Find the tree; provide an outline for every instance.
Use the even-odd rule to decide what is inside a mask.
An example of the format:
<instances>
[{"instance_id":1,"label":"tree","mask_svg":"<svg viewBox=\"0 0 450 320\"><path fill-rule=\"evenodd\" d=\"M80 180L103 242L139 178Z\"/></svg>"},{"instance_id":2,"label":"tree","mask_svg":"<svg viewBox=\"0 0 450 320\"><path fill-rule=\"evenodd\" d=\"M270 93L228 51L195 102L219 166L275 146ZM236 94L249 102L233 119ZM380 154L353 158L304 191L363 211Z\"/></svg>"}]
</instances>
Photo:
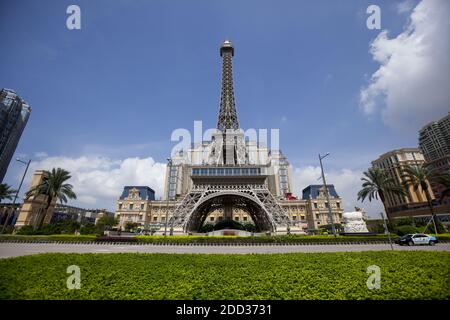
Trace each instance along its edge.
<instances>
[{"instance_id":1,"label":"tree","mask_svg":"<svg viewBox=\"0 0 450 320\"><path fill-rule=\"evenodd\" d=\"M440 200L439 198L440 203L442 203L444 198L449 195L450 195L450 170L449 170L445 173L435 177L435 181L443 187L443 189L440 195Z\"/></svg>"},{"instance_id":2,"label":"tree","mask_svg":"<svg viewBox=\"0 0 450 320\"><path fill-rule=\"evenodd\" d=\"M362 188L358 193L358 200L364 201L367 197L370 202L373 199L380 199L383 204L387 217L390 223L390 218L387 213L386 202L386 194L389 193L401 196L405 196L406 194L404 188L396 183L394 179L388 175L384 169L379 168L375 167L376 168L369 168L367 172L362 173L366 176L360 179L363 181Z\"/></svg>"},{"instance_id":3,"label":"tree","mask_svg":"<svg viewBox=\"0 0 450 320\"><path fill-rule=\"evenodd\" d=\"M140 226L140 223L131 222L127 222L125 226L125 231L131 231L136 228Z\"/></svg>"},{"instance_id":4,"label":"tree","mask_svg":"<svg viewBox=\"0 0 450 320\"><path fill-rule=\"evenodd\" d=\"M12 200L17 191L12 189L11 186L2 183L1 185L0 183L0 203L1 203L3 199Z\"/></svg>"},{"instance_id":5,"label":"tree","mask_svg":"<svg viewBox=\"0 0 450 320\"><path fill-rule=\"evenodd\" d=\"M100 217L97 221L96 224L99 230L99 233L103 233L105 230L109 230L111 228L115 226L119 223L118 219L111 217L105 215L105 216Z\"/></svg>"},{"instance_id":6,"label":"tree","mask_svg":"<svg viewBox=\"0 0 450 320\"><path fill-rule=\"evenodd\" d=\"M64 169L58 168L57 169L53 168L48 174L49 175L44 176L42 182L36 186L30 189L26 194L27 199L33 196L37 196L42 195L47 197L46 205L44 209L43 214L39 213L37 217L37 221L34 228L38 228L41 226L44 219L53 201L56 199L56 201L60 200L61 203L67 203L68 198L71 199L76 199L76 195L73 191L73 186L70 184L64 183L71 178L70 173Z\"/></svg>"},{"instance_id":7,"label":"tree","mask_svg":"<svg viewBox=\"0 0 450 320\"><path fill-rule=\"evenodd\" d=\"M437 218L433 208L432 199L431 194L429 188L429 181L435 178L437 176L433 171L422 165L405 165L402 171L403 184L406 188L412 186L414 191L416 192L420 189L423 194L424 192L428 204L433 221L434 228L437 235L438 231L436 225Z\"/></svg>"}]
</instances>

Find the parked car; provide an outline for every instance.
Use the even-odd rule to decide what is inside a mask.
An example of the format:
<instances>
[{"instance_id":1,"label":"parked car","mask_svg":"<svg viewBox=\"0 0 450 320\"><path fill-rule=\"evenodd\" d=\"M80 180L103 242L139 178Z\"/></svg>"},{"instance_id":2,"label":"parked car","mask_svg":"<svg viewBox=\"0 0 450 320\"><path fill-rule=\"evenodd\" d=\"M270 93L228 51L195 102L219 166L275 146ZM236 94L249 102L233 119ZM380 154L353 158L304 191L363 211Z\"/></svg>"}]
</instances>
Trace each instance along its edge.
<instances>
[{"instance_id":1,"label":"parked car","mask_svg":"<svg viewBox=\"0 0 450 320\"><path fill-rule=\"evenodd\" d=\"M431 236L424 234L408 234L403 236L396 239L394 243L401 245L407 245L411 246L416 245L435 245L438 241L435 236Z\"/></svg>"}]
</instances>

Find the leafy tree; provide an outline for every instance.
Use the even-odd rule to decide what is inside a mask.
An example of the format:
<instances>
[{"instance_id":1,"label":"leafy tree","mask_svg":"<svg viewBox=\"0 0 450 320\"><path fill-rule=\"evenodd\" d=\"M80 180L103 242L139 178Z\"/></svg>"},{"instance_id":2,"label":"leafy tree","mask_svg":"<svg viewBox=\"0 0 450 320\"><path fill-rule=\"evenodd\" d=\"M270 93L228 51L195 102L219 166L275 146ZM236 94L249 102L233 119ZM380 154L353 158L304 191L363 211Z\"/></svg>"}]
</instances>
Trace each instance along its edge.
<instances>
[{"instance_id":1,"label":"leafy tree","mask_svg":"<svg viewBox=\"0 0 450 320\"><path fill-rule=\"evenodd\" d=\"M256 232L257 230L257 228L255 224L250 222L248 222L243 224L245 230L249 232Z\"/></svg>"},{"instance_id":2,"label":"leafy tree","mask_svg":"<svg viewBox=\"0 0 450 320\"><path fill-rule=\"evenodd\" d=\"M93 234L98 234L99 232L98 228L95 224L91 223L84 223L86 224L82 224L80 228L80 234L84 235Z\"/></svg>"},{"instance_id":3,"label":"leafy tree","mask_svg":"<svg viewBox=\"0 0 450 320\"><path fill-rule=\"evenodd\" d=\"M120 222L116 218L108 216L104 216L98 219L96 224L98 229L101 234L106 230L110 230L110 229L115 226Z\"/></svg>"},{"instance_id":4,"label":"leafy tree","mask_svg":"<svg viewBox=\"0 0 450 320\"><path fill-rule=\"evenodd\" d=\"M0 202L1 204L2 200L13 200L13 198L17 191L12 189L11 186L2 183L1 185L0 183Z\"/></svg>"},{"instance_id":5,"label":"leafy tree","mask_svg":"<svg viewBox=\"0 0 450 320\"><path fill-rule=\"evenodd\" d=\"M403 168L402 175L403 183L406 188L412 186L414 191L420 191L425 194L432 218L435 231L436 234L439 234L436 226L437 218L433 208L431 192L429 190L429 181L435 178L437 176L433 171L422 165L407 165Z\"/></svg>"},{"instance_id":6,"label":"leafy tree","mask_svg":"<svg viewBox=\"0 0 450 320\"><path fill-rule=\"evenodd\" d=\"M205 233L210 232L214 230L214 224L208 222L204 224L203 224L199 230L199 232Z\"/></svg>"},{"instance_id":7,"label":"leafy tree","mask_svg":"<svg viewBox=\"0 0 450 320\"><path fill-rule=\"evenodd\" d=\"M239 222L234 220L228 219L224 219L224 220L217 222L214 226L214 230L230 229L241 230L245 230L243 225Z\"/></svg>"},{"instance_id":8,"label":"leafy tree","mask_svg":"<svg viewBox=\"0 0 450 320\"><path fill-rule=\"evenodd\" d=\"M414 226L410 225L401 225L394 228L394 231L397 235L402 236L408 234L420 233L421 231L420 229Z\"/></svg>"},{"instance_id":9,"label":"leafy tree","mask_svg":"<svg viewBox=\"0 0 450 320\"><path fill-rule=\"evenodd\" d=\"M70 184L64 183L71 178L70 173L64 169L58 168L57 169L53 168L49 174L43 177L43 179L41 183L29 190L26 194L27 199L33 196L37 196L42 195L47 197L46 205L43 214L39 213L35 227L36 228L40 227L54 199L59 200L62 203L66 203L68 198L71 199L76 199L76 195L73 191L73 186Z\"/></svg>"},{"instance_id":10,"label":"leafy tree","mask_svg":"<svg viewBox=\"0 0 450 320\"><path fill-rule=\"evenodd\" d=\"M404 189L401 185L396 184L395 180L388 175L384 169L379 168L375 167L376 168L369 168L367 172L362 173L366 176L360 179L363 181L362 188L358 193L358 200L364 201L367 197L370 202L373 199L380 199L383 204L387 217L390 223L390 218L387 213L386 204L386 194L389 193L401 196L407 195Z\"/></svg>"},{"instance_id":11,"label":"leafy tree","mask_svg":"<svg viewBox=\"0 0 450 320\"><path fill-rule=\"evenodd\" d=\"M125 231L130 231L138 227L139 226L141 225L139 223L131 222L127 222L125 226Z\"/></svg>"},{"instance_id":12,"label":"leafy tree","mask_svg":"<svg viewBox=\"0 0 450 320\"><path fill-rule=\"evenodd\" d=\"M410 217L404 217L406 218L401 218L397 220L396 221L396 226L407 225L409 225L410 226L415 224L412 218Z\"/></svg>"},{"instance_id":13,"label":"leafy tree","mask_svg":"<svg viewBox=\"0 0 450 320\"><path fill-rule=\"evenodd\" d=\"M332 225L330 224L326 224L328 225L323 225L319 227L322 233L327 234L332 234ZM334 225L335 229L337 233L343 232L344 229L342 224L337 223L335 224ZM326 233L323 232L326 231Z\"/></svg>"},{"instance_id":14,"label":"leafy tree","mask_svg":"<svg viewBox=\"0 0 450 320\"><path fill-rule=\"evenodd\" d=\"M450 195L450 170L449 170L445 173L435 177L435 181L443 187L443 189L440 195L440 204L446 196Z\"/></svg>"}]
</instances>

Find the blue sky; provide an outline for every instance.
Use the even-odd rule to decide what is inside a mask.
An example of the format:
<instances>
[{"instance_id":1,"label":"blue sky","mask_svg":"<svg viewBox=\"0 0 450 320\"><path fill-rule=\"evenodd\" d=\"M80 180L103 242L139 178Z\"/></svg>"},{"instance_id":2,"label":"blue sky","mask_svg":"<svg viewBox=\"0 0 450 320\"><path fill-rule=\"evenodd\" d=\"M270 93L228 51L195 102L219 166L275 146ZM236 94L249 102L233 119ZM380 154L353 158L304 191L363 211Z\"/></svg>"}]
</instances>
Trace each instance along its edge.
<instances>
[{"instance_id":1,"label":"blue sky","mask_svg":"<svg viewBox=\"0 0 450 320\"><path fill-rule=\"evenodd\" d=\"M220 65L219 46L226 37L235 45L234 72L236 102L242 128L280 128L280 145L294 167L317 166L317 153L331 152L326 164L327 170L365 170L377 156L392 149L417 146L417 129L431 119L421 119L400 130L388 125L379 113L368 114L361 110L359 99L360 92L380 65L369 52L369 46L382 30L367 30L366 9L374 1L166 1L10 1L0 3L0 36L2 40L0 86L16 90L31 106L33 111L16 153L26 158L99 156L117 159L152 157L156 163L164 162L174 144L170 140L171 131L179 127L193 130L193 120L203 120L203 127L214 127L219 106L220 88ZM400 1L376 1L382 12L382 29L387 30L392 38L401 33L408 22L410 11L399 12ZM67 30L66 25L66 7L75 3L81 7L81 30ZM6 181L14 185L22 168L19 163L12 163ZM412 7L419 1L407 1Z\"/></svg>"}]
</instances>

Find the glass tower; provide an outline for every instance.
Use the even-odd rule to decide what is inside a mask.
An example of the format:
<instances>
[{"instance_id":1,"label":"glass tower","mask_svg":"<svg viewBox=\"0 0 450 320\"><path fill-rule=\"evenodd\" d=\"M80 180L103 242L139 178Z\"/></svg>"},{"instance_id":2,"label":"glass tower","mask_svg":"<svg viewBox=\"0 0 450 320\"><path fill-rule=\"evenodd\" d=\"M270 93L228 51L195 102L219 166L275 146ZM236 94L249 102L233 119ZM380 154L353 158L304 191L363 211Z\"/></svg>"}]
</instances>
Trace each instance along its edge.
<instances>
[{"instance_id":1,"label":"glass tower","mask_svg":"<svg viewBox=\"0 0 450 320\"><path fill-rule=\"evenodd\" d=\"M20 138L25 127L31 112L31 107L12 90L8 89L2 89L0 92L0 183L2 183L8 167L17 146Z\"/></svg>"}]
</instances>

